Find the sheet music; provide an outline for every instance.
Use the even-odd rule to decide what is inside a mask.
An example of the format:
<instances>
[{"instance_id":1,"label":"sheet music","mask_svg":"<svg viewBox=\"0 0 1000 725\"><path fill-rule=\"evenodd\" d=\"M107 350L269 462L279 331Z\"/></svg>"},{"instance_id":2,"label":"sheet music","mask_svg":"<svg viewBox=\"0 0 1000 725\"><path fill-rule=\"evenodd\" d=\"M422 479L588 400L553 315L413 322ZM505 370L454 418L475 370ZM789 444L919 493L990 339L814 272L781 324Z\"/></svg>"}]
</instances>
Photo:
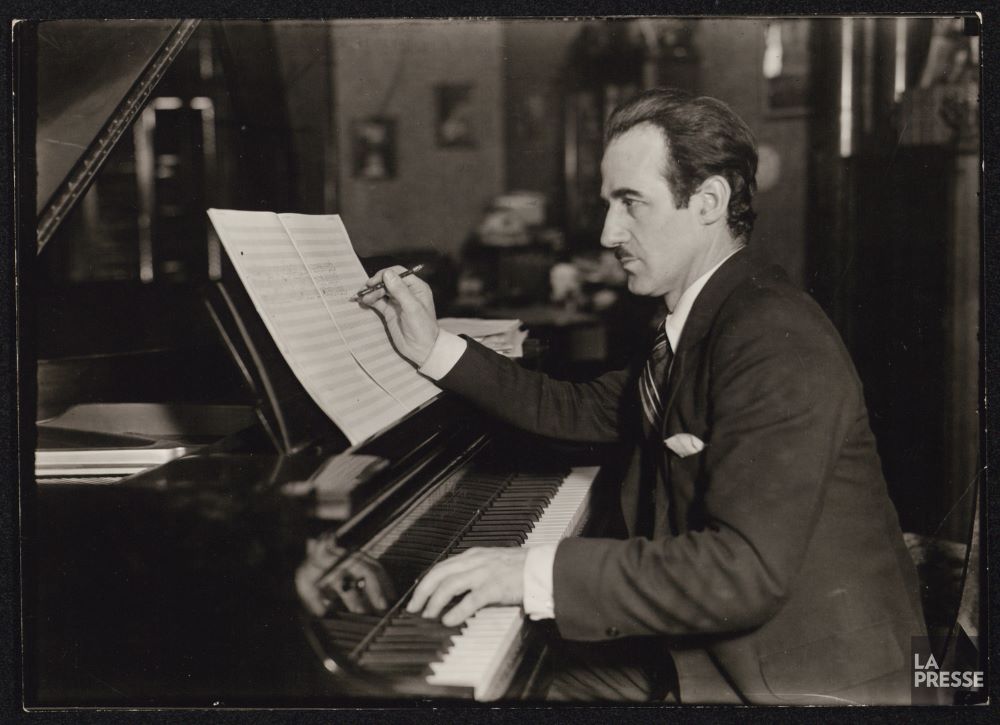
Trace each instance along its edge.
<instances>
[{"instance_id":1,"label":"sheet music","mask_svg":"<svg viewBox=\"0 0 1000 725\"><path fill-rule=\"evenodd\" d=\"M439 392L439 388L414 370L393 348L381 319L373 310L348 299L363 287L368 277L357 257L341 219L336 215L316 215L282 214L279 218L317 281L327 306L340 328L346 342L357 361L376 382L409 410L426 401Z\"/></svg>"},{"instance_id":2,"label":"sheet music","mask_svg":"<svg viewBox=\"0 0 1000 725\"><path fill-rule=\"evenodd\" d=\"M338 215L315 216L211 209L208 213L238 274L265 325L292 370L312 398L354 444L383 429L440 391L436 386L421 376L393 350L378 314L347 299L365 284L367 277Z\"/></svg>"}]
</instances>

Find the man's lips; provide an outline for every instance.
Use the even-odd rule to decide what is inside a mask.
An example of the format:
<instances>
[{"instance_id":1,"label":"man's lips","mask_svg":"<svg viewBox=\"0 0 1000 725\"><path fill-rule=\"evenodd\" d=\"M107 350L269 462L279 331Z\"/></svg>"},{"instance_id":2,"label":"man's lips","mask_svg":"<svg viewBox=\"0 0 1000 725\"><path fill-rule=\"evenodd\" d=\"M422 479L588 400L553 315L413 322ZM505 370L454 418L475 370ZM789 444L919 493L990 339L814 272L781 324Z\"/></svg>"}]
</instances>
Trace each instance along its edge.
<instances>
[{"instance_id":1,"label":"man's lips","mask_svg":"<svg viewBox=\"0 0 1000 725\"><path fill-rule=\"evenodd\" d=\"M616 253L616 256L619 262L624 268L628 263L636 260L636 258L630 255L626 254Z\"/></svg>"}]
</instances>

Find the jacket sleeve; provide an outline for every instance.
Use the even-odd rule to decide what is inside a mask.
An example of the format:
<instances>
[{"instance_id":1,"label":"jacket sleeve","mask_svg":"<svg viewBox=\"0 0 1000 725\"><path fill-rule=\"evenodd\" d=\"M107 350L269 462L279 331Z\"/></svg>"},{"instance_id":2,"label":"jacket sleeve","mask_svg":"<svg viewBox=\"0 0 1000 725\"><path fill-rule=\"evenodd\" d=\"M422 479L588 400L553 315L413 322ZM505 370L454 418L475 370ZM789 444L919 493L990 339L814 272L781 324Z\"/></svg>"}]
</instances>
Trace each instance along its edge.
<instances>
[{"instance_id":1,"label":"jacket sleeve","mask_svg":"<svg viewBox=\"0 0 1000 725\"><path fill-rule=\"evenodd\" d=\"M635 371L630 369L610 372L590 382L580 383L556 380L546 375L525 369L519 364L486 348L467 337L467 350L447 375L438 381L439 385L462 396L496 417L532 433L565 440L584 442L611 442L625 438L637 417L637 399L629 393L635 382Z\"/></svg>"},{"instance_id":2,"label":"jacket sleeve","mask_svg":"<svg viewBox=\"0 0 1000 725\"><path fill-rule=\"evenodd\" d=\"M554 567L555 623L567 639L592 640L643 634L687 635L733 632L757 627L774 615L785 601L817 522L827 486L841 446L859 409L860 388L846 353L823 314L785 292L766 292L727 320L720 320L709 348L709 433L699 488L703 494L705 527L662 539L567 539L559 544Z\"/></svg>"}]
</instances>

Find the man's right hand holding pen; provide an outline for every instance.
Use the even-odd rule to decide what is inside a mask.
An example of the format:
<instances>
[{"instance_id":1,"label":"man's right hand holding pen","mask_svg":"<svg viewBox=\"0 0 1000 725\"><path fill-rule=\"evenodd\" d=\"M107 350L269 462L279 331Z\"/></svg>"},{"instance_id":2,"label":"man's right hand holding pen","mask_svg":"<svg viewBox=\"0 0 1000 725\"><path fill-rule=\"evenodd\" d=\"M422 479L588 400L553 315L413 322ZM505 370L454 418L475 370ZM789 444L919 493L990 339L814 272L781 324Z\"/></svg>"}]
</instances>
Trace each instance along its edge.
<instances>
[{"instance_id":1,"label":"man's right hand holding pen","mask_svg":"<svg viewBox=\"0 0 1000 725\"><path fill-rule=\"evenodd\" d=\"M418 366L422 365L431 353L439 333L432 291L427 283L414 274L400 278L400 274L406 271L405 267L399 265L381 270L367 280L366 286L370 287L383 282L386 287L365 294L359 301L377 311L384 319L393 343L398 352Z\"/></svg>"}]
</instances>

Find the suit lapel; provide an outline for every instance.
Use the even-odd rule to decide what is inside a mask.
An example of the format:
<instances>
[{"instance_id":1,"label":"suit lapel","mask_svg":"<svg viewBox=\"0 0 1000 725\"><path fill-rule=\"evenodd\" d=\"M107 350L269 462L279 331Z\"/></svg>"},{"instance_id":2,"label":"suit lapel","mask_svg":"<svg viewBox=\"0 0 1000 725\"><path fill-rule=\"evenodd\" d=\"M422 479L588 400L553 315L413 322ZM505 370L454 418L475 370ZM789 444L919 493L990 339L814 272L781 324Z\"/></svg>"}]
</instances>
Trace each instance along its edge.
<instances>
[{"instance_id":1,"label":"suit lapel","mask_svg":"<svg viewBox=\"0 0 1000 725\"><path fill-rule=\"evenodd\" d=\"M708 332L721 306L737 286L757 274L765 267L765 263L749 250L744 248L735 253L720 266L705 285L694 302L681 334L669 377L662 421L664 429L661 433L665 433L669 413L672 409L684 375L689 365L688 361L692 351Z\"/></svg>"}]
</instances>

